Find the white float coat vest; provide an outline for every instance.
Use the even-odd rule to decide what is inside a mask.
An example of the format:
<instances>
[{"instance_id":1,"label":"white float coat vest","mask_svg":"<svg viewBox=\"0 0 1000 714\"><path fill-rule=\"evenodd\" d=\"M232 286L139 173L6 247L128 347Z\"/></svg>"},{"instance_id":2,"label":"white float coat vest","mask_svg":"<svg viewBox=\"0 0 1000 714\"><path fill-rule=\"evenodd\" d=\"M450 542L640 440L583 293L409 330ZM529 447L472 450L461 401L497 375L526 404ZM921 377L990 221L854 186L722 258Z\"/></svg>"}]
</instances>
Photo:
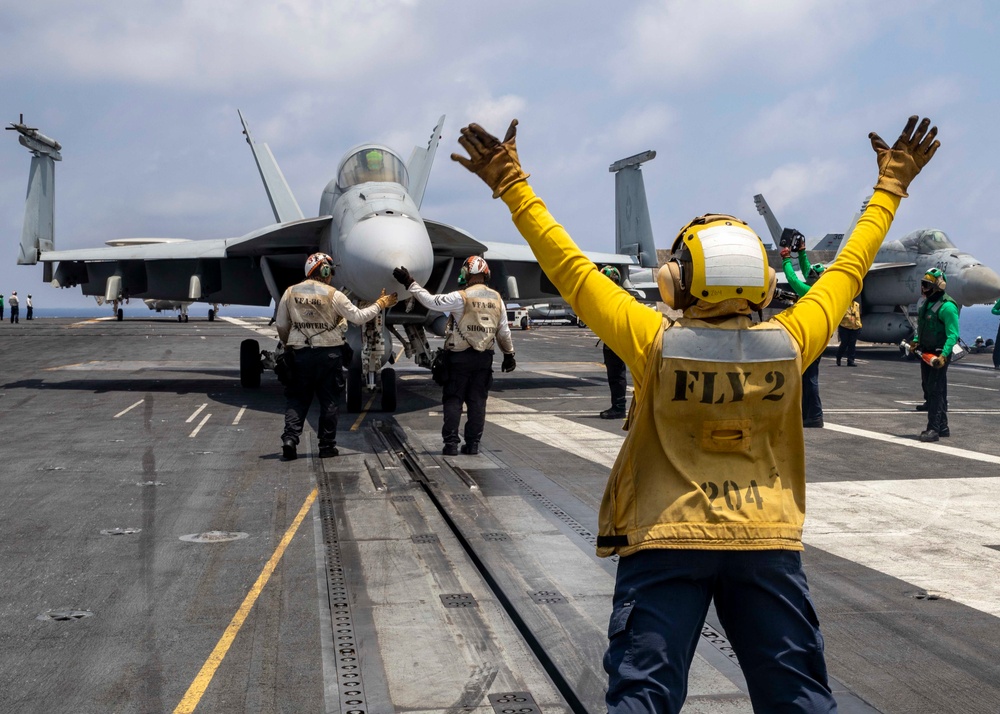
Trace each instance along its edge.
<instances>
[{"instance_id":1,"label":"white float coat vest","mask_svg":"<svg viewBox=\"0 0 1000 714\"><path fill-rule=\"evenodd\" d=\"M448 323L449 330L445 342L446 351L459 352L471 348L481 352L492 349L496 340L498 328L504 308L501 296L498 292L482 284L478 284L466 288L462 291L464 303L463 315L458 322L451 318Z\"/></svg>"},{"instance_id":2,"label":"white float coat vest","mask_svg":"<svg viewBox=\"0 0 1000 714\"><path fill-rule=\"evenodd\" d=\"M306 346L317 347L332 347L344 344L347 324L345 318L338 309L337 290L331 286L315 280L307 280L288 288L282 300L288 312L289 329L286 344L290 349ZM346 302L346 297L340 295Z\"/></svg>"},{"instance_id":3,"label":"white float coat vest","mask_svg":"<svg viewBox=\"0 0 1000 714\"><path fill-rule=\"evenodd\" d=\"M805 465L801 410L801 356L798 348L781 324L768 322L752 325L748 317L735 316L719 323L683 318L675 323L665 318L650 354L641 402L634 403L629 418L629 432L613 468L600 510L598 555L626 555L645 548L715 549L738 550L775 549L800 550L805 508Z\"/></svg>"}]
</instances>

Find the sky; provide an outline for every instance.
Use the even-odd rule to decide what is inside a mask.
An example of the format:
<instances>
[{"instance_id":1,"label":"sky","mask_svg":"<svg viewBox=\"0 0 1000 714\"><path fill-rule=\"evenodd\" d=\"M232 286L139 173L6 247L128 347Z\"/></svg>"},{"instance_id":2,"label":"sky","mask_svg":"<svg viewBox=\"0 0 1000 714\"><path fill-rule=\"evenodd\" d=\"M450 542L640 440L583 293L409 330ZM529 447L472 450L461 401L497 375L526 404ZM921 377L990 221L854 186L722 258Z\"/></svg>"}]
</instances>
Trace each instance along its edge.
<instances>
[{"instance_id":1,"label":"sky","mask_svg":"<svg viewBox=\"0 0 1000 714\"><path fill-rule=\"evenodd\" d=\"M753 194L763 193L780 222L812 237L843 231L876 180L877 166L867 135L875 130L891 144L911 114L930 117L939 128L942 148L912 185L888 237L896 239L917 228L940 228L962 249L1000 270L1000 149L1000 4L974 0L838 0L641 0L614 2L512 0L486 4L455 0L130 0L0 0L0 121L24 120L63 145L56 171L56 248L91 248L122 237L220 238L244 235L274 220L236 113L242 109L257 142L268 143L306 216L316 215L321 193L348 149L364 142L384 143L407 159L414 146L424 146L439 115L448 116L421 213L488 241L521 242L506 209L478 179L451 160L460 127L475 121L501 137L512 117L519 118L518 151L532 186L583 249L614 251L614 180L607 167L616 160L652 148L658 156L643 168L656 244L665 249L690 218L713 211L738 215L768 240L767 228L753 206ZM42 266L16 266L30 156L7 131L0 138L0 293L33 294L35 306L93 305L76 289L59 290L42 283Z\"/></svg>"}]
</instances>

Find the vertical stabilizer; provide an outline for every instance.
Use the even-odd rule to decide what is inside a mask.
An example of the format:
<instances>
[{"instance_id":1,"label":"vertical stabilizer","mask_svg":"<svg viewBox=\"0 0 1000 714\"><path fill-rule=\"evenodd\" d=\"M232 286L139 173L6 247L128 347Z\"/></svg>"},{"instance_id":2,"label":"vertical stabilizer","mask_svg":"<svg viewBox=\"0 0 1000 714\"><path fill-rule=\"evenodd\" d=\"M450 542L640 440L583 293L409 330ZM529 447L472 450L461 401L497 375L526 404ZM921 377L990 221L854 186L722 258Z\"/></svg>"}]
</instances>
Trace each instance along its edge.
<instances>
[{"instance_id":1,"label":"vertical stabilizer","mask_svg":"<svg viewBox=\"0 0 1000 714\"><path fill-rule=\"evenodd\" d=\"M615 174L616 253L636 256L641 267L650 268L658 267L657 255L652 232L648 206L641 169L641 164L656 157L656 152L651 150L617 161L609 167L609 171Z\"/></svg>"},{"instance_id":2,"label":"vertical stabilizer","mask_svg":"<svg viewBox=\"0 0 1000 714\"><path fill-rule=\"evenodd\" d=\"M243 127L243 132L251 149L277 223L284 223L302 219L304 216L267 144L258 145L253 141L246 121L241 112L237 110Z\"/></svg>"},{"instance_id":3,"label":"vertical stabilizer","mask_svg":"<svg viewBox=\"0 0 1000 714\"><path fill-rule=\"evenodd\" d=\"M869 194L864 200L859 211L855 213L851 222L845 232L839 246L838 247L836 255L839 255L847 241L849 239L862 215L866 209L873 194Z\"/></svg>"},{"instance_id":4,"label":"vertical stabilizer","mask_svg":"<svg viewBox=\"0 0 1000 714\"><path fill-rule=\"evenodd\" d=\"M61 161L61 145L56 141L25 125L22 114L19 122L10 124L7 129L19 132L19 142L33 154L30 165L23 228L17 264L32 265L37 263L41 252L54 250L54 161Z\"/></svg>"},{"instance_id":5,"label":"vertical stabilizer","mask_svg":"<svg viewBox=\"0 0 1000 714\"><path fill-rule=\"evenodd\" d=\"M409 177L409 194L419 209L420 208L436 152L441 139L441 134L446 115L442 115L433 129L426 148L415 147L407 165L407 170Z\"/></svg>"},{"instance_id":6,"label":"vertical stabilizer","mask_svg":"<svg viewBox=\"0 0 1000 714\"><path fill-rule=\"evenodd\" d=\"M762 194L758 194L754 196L754 202L759 214L763 217L773 240L774 246L778 246L783 230L767 203Z\"/></svg>"}]
</instances>

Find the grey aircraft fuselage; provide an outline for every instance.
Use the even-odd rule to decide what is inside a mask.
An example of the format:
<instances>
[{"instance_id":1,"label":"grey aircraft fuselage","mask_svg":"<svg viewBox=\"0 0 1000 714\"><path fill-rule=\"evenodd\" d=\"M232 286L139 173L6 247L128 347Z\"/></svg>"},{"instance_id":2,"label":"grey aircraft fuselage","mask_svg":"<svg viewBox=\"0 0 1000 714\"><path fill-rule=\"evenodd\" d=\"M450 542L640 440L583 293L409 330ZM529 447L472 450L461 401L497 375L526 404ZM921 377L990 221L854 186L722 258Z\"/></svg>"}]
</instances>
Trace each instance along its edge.
<instances>
[{"instance_id":1,"label":"grey aircraft fuselage","mask_svg":"<svg viewBox=\"0 0 1000 714\"><path fill-rule=\"evenodd\" d=\"M401 299L410 296L392 277L393 268L405 265L418 283L426 286L434 264L434 253L429 235L416 204L407 190L408 179L406 165L391 149L380 145L370 144L356 147L342 159L336 178L329 182L322 194L319 214L333 216L330 225L320 236L320 249L333 257L335 267L346 268L335 273L335 281L354 296L367 301L375 301L382 290L398 293ZM371 170L366 163L373 153L379 156L379 167Z\"/></svg>"},{"instance_id":2,"label":"grey aircraft fuselage","mask_svg":"<svg viewBox=\"0 0 1000 714\"><path fill-rule=\"evenodd\" d=\"M920 280L927 270L937 268L946 274L947 292L961 307L994 302L1000 295L1000 275L967 252L959 250L943 231L936 229L918 229L899 239L885 240L876 254L873 265L865 277L859 300L862 306L862 327L858 339L867 342L896 344L913 336L915 327L914 312L920 298ZM777 246L783 230L761 194L754 197L758 211L764 219ZM816 247L842 249L867 203L867 199L844 234L828 234L816 243ZM818 257L810 253L811 260Z\"/></svg>"},{"instance_id":3,"label":"grey aircraft fuselage","mask_svg":"<svg viewBox=\"0 0 1000 714\"><path fill-rule=\"evenodd\" d=\"M319 250L332 256L335 270L333 284L358 303L372 303L382 291L399 293L400 304L347 335L357 354L347 379L348 411L360 411L362 386L383 392L382 407L391 411L395 404L395 375L388 363L394 335L417 364L429 367L432 356L425 329L442 336L447 319L407 300L409 295L392 277L393 268L406 265L412 276L432 293L454 285L462 260L471 255L484 255L491 262L492 280L505 299L529 303L561 300L526 244L481 243L459 228L420 217L420 208L445 116L435 126L426 147L416 147L408 163L381 144L365 144L348 151L321 196L318 217L305 218L267 145L255 143L241 113L242 124L276 221L241 237L200 240L170 239L118 239L101 248L56 250L54 238L54 162L61 160L59 143L20 122L9 125L32 155L18 264L43 264L43 279L56 287L80 287L83 293L112 304L119 320L124 317L120 305L136 297L151 307L205 301L215 308L208 313L211 320L221 304L276 306L287 287L304 280L303 266L308 255ZM245 387L259 384L261 370L273 365L274 353L260 350L256 340L246 340L240 351L240 376ZM632 249L613 253L587 253L596 264L614 264L624 271L640 261Z\"/></svg>"}]
</instances>

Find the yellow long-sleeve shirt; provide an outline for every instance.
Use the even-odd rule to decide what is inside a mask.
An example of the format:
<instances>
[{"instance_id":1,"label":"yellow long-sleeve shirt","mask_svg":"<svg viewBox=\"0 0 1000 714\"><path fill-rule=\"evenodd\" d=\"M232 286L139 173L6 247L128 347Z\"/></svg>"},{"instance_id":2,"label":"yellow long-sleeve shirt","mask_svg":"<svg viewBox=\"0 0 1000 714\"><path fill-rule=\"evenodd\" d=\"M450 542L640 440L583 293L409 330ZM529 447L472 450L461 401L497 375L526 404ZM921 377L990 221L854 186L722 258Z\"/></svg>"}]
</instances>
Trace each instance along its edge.
<instances>
[{"instance_id":1,"label":"yellow long-sleeve shirt","mask_svg":"<svg viewBox=\"0 0 1000 714\"><path fill-rule=\"evenodd\" d=\"M877 191L840 256L795 306L753 328L748 317L731 316L707 320L687 319L672 323L603 276L554 219L525 181L504 192L503 198L545 273L581 318L626 362L634 377L635 395L628 436L611 472L599 514L598 555L628 555L647 548L729 549L801 549L801 531L805 513L805 458L799 401L800 379L784 376L787 368L800 371L821 353L851 301L860 292L862 281L892 221L899 199Z\"/></svg>"},{"instance_id":2,"label":"yellow long-sleeve shirt","mask_svg":"<svg viewBox=\"0 0 1000 714\"><path fill-rule=\"evenodd\" d=\"M632 374L637 395L641 392L649 351L662 324L662 315L654 309L641 303L600 273L595 265L579 248L525 181L515 184L501 197L510 210L514 223L531 248L542 269L576 313L627 365ZM802 364L807 367L821 354L854 298L860 293L863 280L891 224L901 199L877 189L840 255L830 264L807 294L794 305L774 317L789 333L802 352Z\"/></svg>"}]
</instances>

